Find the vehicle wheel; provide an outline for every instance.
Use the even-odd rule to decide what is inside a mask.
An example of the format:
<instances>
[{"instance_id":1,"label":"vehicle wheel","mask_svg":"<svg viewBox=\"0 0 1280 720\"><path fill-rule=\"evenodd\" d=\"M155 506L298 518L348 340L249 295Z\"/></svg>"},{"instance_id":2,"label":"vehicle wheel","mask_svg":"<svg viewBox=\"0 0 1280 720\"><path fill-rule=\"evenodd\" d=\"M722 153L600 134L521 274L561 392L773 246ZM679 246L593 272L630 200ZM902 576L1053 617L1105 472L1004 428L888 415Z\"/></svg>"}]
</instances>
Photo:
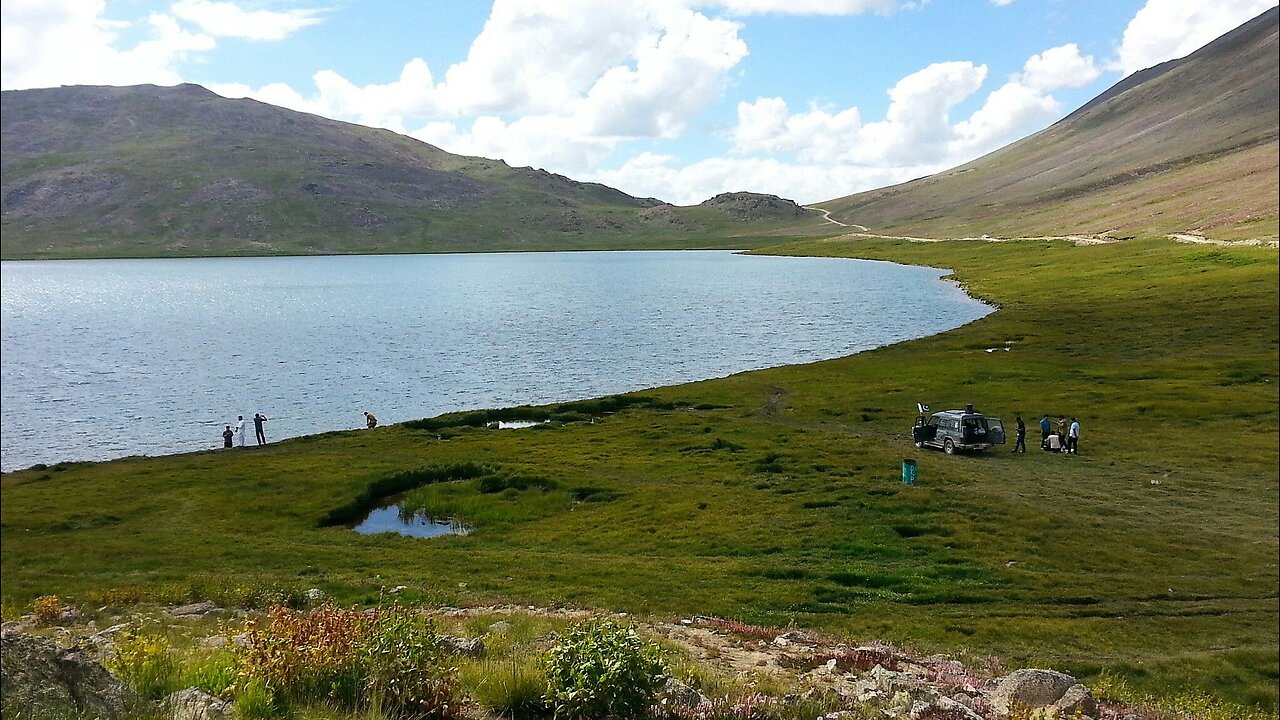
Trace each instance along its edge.
<instances>
[{"instance_id":1,"label":"vehicle wheel","mask_svg":"<svg viewBox=\"0 0 1280 720\"><path fill-rule=\"evenodd\" d=\"M955 446L953 442L949 437L944 442L944 452L949 455L955 454L956 450Z\"/></svg>"}]
</instances>

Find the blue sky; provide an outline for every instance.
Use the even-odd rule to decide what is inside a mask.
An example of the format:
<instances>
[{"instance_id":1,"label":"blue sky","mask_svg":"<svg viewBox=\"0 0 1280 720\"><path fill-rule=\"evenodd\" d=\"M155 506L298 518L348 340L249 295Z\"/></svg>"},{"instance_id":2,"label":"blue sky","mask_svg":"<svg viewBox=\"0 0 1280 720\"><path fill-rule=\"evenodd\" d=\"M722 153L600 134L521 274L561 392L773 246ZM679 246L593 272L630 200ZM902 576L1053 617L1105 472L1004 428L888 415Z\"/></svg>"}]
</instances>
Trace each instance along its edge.
<instances>
[{"instance_id":1,"label":"blue sky","mask_svg":"<svg viewBox=\"0 0 1280 720\"><path fill-rule=\"evenodd\" d=\"M228 97L250 97L289 108L401 132L456 153L505 159L680 204L694 204L720 192L753 189L811 203L928 174L957 165L1046 127L1131 72L1187 53L1276 4L1275 0L564 0L431 1L385 0L2 0L1 84L5 90L77 84L198 83Z\"/></svg>"}]
</instances>

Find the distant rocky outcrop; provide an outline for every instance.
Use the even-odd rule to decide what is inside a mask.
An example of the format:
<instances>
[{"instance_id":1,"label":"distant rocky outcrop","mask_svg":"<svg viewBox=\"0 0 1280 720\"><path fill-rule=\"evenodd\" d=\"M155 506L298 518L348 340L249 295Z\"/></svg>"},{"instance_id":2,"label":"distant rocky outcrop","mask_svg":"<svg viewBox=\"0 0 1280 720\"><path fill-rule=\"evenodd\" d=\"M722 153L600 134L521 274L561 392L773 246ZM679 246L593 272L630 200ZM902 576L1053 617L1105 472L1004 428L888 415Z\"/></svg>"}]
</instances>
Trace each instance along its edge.
<instances>
[{"instance_id":1,"label":"distant rocky outcrop","mask_svg":"<svg viewBox=\"0 0 1280 720\"><path fill-rule=\"evenodd\" d=\"M60 713L84 714L102 718L117 718L136 705L136 697L130 688L100 664L90 659L86 652L77 647L61 648L50 639L6 629L0 636L0 690L3 696L5 708L36 709L55 717Z\"/></svg>"},{"instance_id":2,"label":"distant rocky outcrop","mask_svg":"<svg viewBox=\"0 0 1280 720\"><path fill-rule=\"evenodd\" d=\"M700 206L717 209L738 220L749 221L782 220L801 217L811 212L793 201L773 195L748 192L730 192L717 195L703 202Z\"/></svg>"}]
</instances>

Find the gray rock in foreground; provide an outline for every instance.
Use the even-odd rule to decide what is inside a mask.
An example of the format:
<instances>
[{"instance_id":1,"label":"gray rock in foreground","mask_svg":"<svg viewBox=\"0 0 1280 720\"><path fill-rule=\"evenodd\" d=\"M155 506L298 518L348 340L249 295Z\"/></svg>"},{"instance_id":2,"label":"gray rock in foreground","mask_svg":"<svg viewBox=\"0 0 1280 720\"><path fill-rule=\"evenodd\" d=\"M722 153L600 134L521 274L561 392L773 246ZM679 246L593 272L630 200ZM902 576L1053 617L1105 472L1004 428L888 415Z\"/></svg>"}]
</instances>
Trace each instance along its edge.
<instances>
[{"instance_id":1,"label":"gray rock in foreground","mask_svg":"<svg viewBox=\"0 0 1280 720\"><path fill-rule=\"evenodd\" d=\"M17 708L28 712L34 718L46 713L52 716L62 713L86 713L103 719L117 717L136 705L136 697L128 686L77 648L62 649L48 639L19 632L5 632L0 638L0 688L6 708Z\"/></svg>"}]
</instances>

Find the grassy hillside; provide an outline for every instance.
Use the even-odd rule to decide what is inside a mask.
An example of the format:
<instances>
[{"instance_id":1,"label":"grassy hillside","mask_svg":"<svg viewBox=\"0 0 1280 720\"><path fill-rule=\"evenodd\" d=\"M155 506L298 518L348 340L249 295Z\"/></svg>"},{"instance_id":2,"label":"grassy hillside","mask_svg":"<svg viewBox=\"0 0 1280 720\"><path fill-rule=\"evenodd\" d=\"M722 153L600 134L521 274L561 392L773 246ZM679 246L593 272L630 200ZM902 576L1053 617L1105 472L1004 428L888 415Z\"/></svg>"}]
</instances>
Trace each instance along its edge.
<instances>
[{"instance_id":1,"label":"grassy hillside","mask_svg":"<svg viewBox=\"0 0 1280 720\"><path fill-rule=\"evenodd\" d=\"M37 468L4 475L0 553L4 602L11 608L52 592L85 604L251 597L257 588L324 588L345 601L372 601L385 586L404 585L407 600L456 605L497 600L596 607L640 613L722 615L764 624L817 627L860 640L879 638L929 651L995 653L1009 665L1047 665L1086 674L1113 668L1144 688L1197 687L1236 702L1277 707L1278 549L1278 273L1274 249L1207 249L1154 240L1085 247L1056 242L914 244L835 239L778 247L778 253L868 257L954 268L957 279L1001 310L955 331L834 361L754 372L650 392L628 407L594 404L508 414L556 416L559 421L526 430L488 430L466 415L367 431L331 433L250 449ZM955 457L914 449L907 434L919 400L945 407L970 402L1010 423L1018 412L1032 425L1041 413L1078 415L1084 428L1079 456L1001 452ZM405 495L405 506L471 520L471 535L428 540L358 534L326 523L390 488L435 480ZM921 479L909 488L898 480L903 457L918 458Z\"/></svg>"},{"instance_id":2,"label":"grassy hillside","mask_svg":"<svg viewBox=\"0 0 1280 720\"><path fill-rule=\"evenodd\" d=\"M1134 74L1052 127L955 169L907 183L821 203L837 219L870 227L873 231L947 237L1066 235L1077 234L1123 237L1155 233L1199 233L1218 240L1277 239L1277 142L1280 75L1277 46L1277 12L1274 8L1187 57Z\"/></svg>"},{"instance_id":3,"label":"grassy hillside","mask_svg":"<svg viewBox=\"0 0 1280 720\"><path fill-rule=\"evenodd\" d=\"M193 84L174 87L72 87L4 92L2 109L3 231L0 252L2 258L121 257L651 248L754 247L766 242L758 238L795 225L817 227L822 220L788 202L771 213L743 216L733 211L753 206L750 196L736 196L729 204L678 208L531 168L513 168L500 161L454 155L409 137L245 100L225 99Z\"/></svg>"}]
</instances>

